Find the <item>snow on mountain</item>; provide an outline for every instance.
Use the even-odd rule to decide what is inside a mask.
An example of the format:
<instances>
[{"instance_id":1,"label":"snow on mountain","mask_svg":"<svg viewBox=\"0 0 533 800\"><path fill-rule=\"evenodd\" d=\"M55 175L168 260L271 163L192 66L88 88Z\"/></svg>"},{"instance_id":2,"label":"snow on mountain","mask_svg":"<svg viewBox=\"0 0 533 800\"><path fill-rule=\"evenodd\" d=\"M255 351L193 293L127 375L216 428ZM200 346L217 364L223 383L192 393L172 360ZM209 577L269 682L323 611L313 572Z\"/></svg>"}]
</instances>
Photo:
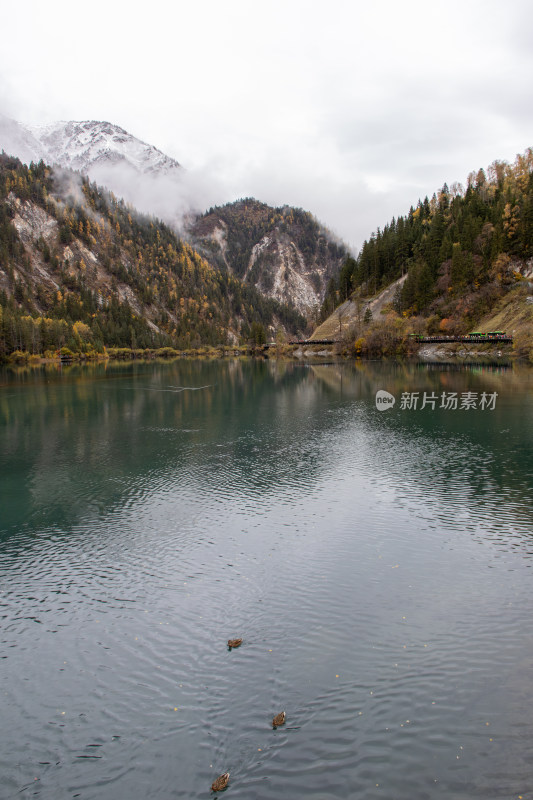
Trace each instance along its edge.
<instances>
[{"instance_id":1,"label":"snow on mountain","mask_svg":"<svg viewBox=\"0 0 533 800\"><path fill-rule=\"evenodd\" d=\"M138 139L119 127L108 122L88 121L77 122L69 121L40 125L20 126L40 143L48 161L89 174L96 165L126 163L142 174L158 173L165 174L182 169L179 163L152 146Z\"/></svg>"},{"instance_id":2,"label":"snow on mountain","mask_svg":"<svg viewBox=\"0 0 533 800\"><path fill-rule=\"evenodd\" d=\"M104 186L142 212L160 218L189 238L208 260L221 269L230 269L240 278L254 285L265 295L284 302L291 302L304 313L322 300L328 278L337 272L346 252L334 242L330 234L324 234L308 214L296 209L281 212L256 201L237 202L218 209L216 214L203 217L197 213L212 205L218 189L211 175L188 172L175 160L112 123L97 121L71 121L37 125L25 125L0 116L0 148L26 162L43 160L47 163L81 172L100 186Z\"/></svg>"},{"instance_id":3,"label":"snow on mountain","mask_svg":"<svg viewBox=\"0 0 533 800\"><path fill-rule=\"evenodd\" d=\"M209 203L203 200L208 191L175 160L116 125L103 121L65 121L46 124L23 124L0 115L0 149L19 158L26 163L42 159L46 162L82 172L99 185L104 186L143 212L160 218L180 229L183 217L192 210L201 209Z\"/></svg>"}]
</instances>

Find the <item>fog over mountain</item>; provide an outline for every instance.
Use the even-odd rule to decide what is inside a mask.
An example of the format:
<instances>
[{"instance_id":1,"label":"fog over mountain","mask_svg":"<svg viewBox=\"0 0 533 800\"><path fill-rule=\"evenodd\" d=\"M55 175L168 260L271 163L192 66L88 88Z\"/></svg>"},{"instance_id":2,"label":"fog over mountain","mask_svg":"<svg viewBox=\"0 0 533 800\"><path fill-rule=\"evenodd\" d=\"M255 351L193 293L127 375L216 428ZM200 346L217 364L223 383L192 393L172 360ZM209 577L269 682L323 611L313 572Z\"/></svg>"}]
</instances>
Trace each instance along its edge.
<instances>
[{"instance_id":1,"label":"fog over mountain","mask_svg":"<svg viewBox=\"0 0 533 800\"><path fill-rule=\"evenodd\" d=\"M183 217L193 212L201 211L217 198L216 183L197 173L193 174L184 169L179 162L139 139L118 126L105 121L63 121L46 124L23 124L0 114L0 149L19 158L25 163L43 161L79 171L99 185L105 186L139 210L158 217L178 228L182 227Z\"/></svg>"},{"instance_id":2,"label":"fog over mountain","mask_svg":"<svg viewBox=\"0 0 533 800\"><path fill-rule=\"evenodd\" d=\"M29 128L1 114L0 115L0 149L11 155L15 155L25 163L34 162L39 160L45 157L45 152L42 144L34 135Z\"/></svg>"},{"instance_id":3,"label":"fog over mountain","mask_svg":"<svg viewBox=\"0 0 533 800\"><path fill-rule=\"evenodd\" d=\"M89 178L98 185L105 187L140 211L159 218L168 223L190 241L216 269L226 270L255 287L265 296L292 305L304 314L311 313L323 300L328 279L337 274L348 251L340 241L316 221L311 213L285 206L275 208L254 201L224 205L213 215L202 216L201 212L217 194L216 181L188 172L177 161L114 124L100 121L72 121L25 125L3 116L0 120L0 148L28 163L42 161L65 169L63 193L78 193L72 169ZM61 179L56 171L56 182Z\"/></svg>"}]
</instances>

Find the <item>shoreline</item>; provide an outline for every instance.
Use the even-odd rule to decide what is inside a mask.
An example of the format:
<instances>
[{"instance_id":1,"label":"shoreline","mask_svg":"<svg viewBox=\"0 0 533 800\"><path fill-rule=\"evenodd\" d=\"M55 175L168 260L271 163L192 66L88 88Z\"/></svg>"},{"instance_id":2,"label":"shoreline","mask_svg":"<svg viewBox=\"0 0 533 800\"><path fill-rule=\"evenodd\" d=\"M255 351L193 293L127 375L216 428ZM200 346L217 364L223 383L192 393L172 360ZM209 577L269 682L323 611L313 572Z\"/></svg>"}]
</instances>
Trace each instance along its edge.
<instances>
[{"instance_id":1,"label":"shoreline","mask_svg":"<svg viewBox=\"0 0 533 800\"><path fill-rule=\"evenodd\" d=\"M426 344L419 348L397 353L357 353L347 344L338 343L333 346L270 343L261 345L240 345L192 348L180 350L169 347L154 349L108 348L102 353L74 353L70 351L52 357L48 352L45 356L19 351L10 354L1 364L5 366L78 365L111 361L148 361L153 360L251 358L269 360L284 359L307 362L326 358L341 361L353 361L358 362L382 360L417 361L421 363L467 363L473 360L489 360L495 363L528 361L506 344L496 347L488 345L466 347L463 343L447 345L439 344Z\"/></svg>"}]
</instances>

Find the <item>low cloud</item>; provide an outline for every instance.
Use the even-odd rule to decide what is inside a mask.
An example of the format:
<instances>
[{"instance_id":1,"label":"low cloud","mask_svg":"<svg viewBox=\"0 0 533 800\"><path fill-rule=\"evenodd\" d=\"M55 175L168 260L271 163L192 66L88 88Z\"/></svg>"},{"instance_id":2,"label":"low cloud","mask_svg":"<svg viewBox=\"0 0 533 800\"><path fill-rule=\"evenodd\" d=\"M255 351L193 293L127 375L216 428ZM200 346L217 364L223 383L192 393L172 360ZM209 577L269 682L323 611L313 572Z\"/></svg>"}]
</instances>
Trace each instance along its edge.
<instances>
[{"instance_id":1,"label":"low cloud","mask_svg":"<svg viewBox=\"0 0 533 800\"><path fill-rule=\"evenodd\" d=\"M97 164L90 169L89 176L92 181L111 190L117 197L122 198L142 213L157 217L178 230L183 230L185 220L192 213L201 213L213 205L226 203L228 199L228 189L221 181L204 169L189 170L182 168L173 170L166 174L149 174L141 173L126 162L111 164Z\"/></svg>"}]
</instances>

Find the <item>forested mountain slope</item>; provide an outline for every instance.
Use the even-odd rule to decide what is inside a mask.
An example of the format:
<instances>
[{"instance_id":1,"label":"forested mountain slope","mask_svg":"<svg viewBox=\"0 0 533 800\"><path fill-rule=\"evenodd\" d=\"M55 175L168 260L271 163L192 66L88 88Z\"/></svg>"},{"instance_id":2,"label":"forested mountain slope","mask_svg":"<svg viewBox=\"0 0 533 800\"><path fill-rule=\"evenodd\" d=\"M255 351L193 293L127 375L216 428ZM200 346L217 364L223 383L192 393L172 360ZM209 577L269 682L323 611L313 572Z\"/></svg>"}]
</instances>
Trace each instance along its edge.
<instances>
[{"instance_id":1,"label":"forested mountain slope","mask_svg":"<svg viewBox=\"0 0 533 800\"><path fill-rule=\"evenodd\" d=\"M412 329L456 333L468 332L483 317L492 311L507 293L521 283L527 290L527 279L533 270L533 149L529 148L511 164L496 160L486 171L482 169L469 175L466 188L458 184L447 186L410 209L407 215L394 219L365 242L357 258L348 258L343 265L338 283L331 281L322 311L322 319L326 319L335 307L349 299L365 301L403 275L406 279L398 288L388 311L398 317L410 320Z\"/></svg>"},{"instance_id":2,"label":"forested mountain slope","mask_svg":"<svg viewBox=\"0 0 533 800\"><path fill-rule=\"evenodd\" d=\"M347 249L308 212L287 206L275 208L249 198L212 209L191 221L187 232L191 242L213 266L227 270L248 284L254 286L267 296L282 302L291 302L301 313L308 313L322 302L329 278L338 276L339 270L348 253Z\"/></svg>"},{"instance_id":3,"label":"forested mountain slope","mask_svg":"<svg viewBox=\"0 0 533 800\"><path fill-rule=\"evenodd\" d=\"M136 213L134 209L72 171L51 168L42 162L28 166L2 153L0 157L0 357L18 348L38 353L61 346L79 350L102 349L104 345L138 347L178 346L185 347L223 343L249 337L252 326L256 332L270 326L270 334L282 327L293 334L305 326L305 321L293 308L262 297L259 292L230 273L217 271L165 224Z\"/></svg>"}]
</instances>

